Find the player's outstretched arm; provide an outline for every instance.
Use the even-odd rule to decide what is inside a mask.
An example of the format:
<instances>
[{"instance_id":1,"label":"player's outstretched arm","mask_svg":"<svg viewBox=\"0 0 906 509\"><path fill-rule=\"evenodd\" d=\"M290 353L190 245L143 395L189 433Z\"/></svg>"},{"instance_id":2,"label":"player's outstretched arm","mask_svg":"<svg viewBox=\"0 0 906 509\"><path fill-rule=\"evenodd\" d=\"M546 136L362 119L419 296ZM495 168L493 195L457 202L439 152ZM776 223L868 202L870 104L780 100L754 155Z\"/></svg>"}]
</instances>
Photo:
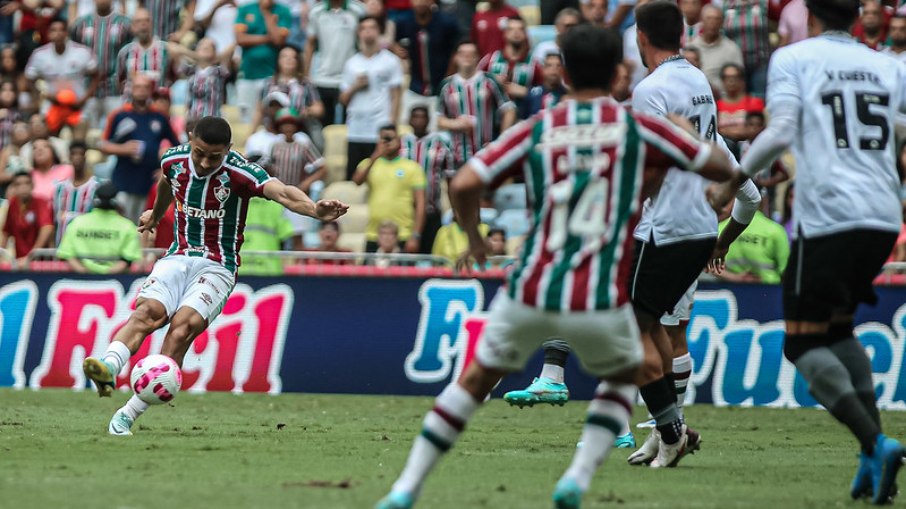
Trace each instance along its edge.
<instances>
[{"instance_id":1,"label":"player's outstretched arm","mask_svg":"<svg viewBox=\"0 0 906 509\"><path fill-rule=\"evenodd\" d=\"M158 187L154 205L152 210L145 211L140 217L138 231L141 234L146 233L153 233L172 202L173 198L172 190L169 181L165 175L161 175L158 183Z\"/></svg>"},{"instance_id":2,"label":"player's outstretched arm","mask_svg":"<svg viewBox=\"0 0 906 509\"><path fill-rule=\"evenodd\" d=\"M348 210L349 206L337 200L321 200L316 203L309 198L302 190L295 186L289 186L273 178L264 187L264 195L269 199L279 203L288 209L298 214L305 215L323 221L333 221L345 214Z\"/></svg>"}]
</instances>

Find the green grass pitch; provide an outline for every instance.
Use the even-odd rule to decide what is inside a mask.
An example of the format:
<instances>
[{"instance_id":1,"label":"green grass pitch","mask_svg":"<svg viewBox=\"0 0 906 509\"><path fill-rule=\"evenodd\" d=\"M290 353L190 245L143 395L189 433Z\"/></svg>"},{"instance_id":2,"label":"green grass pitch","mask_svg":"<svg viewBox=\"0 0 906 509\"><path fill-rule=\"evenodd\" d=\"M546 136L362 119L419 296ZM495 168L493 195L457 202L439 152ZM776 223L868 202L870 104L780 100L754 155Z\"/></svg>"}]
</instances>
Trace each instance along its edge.
<instances>
[{"instance_id":1,"label":"green grass pitch","mask_svg":"<svg viewBox=\"0 0 906 509\"><path fill-rule=\"evenodd\" d=\"M432 400L428 398L316 395L280 395L180 394L172 405L151 408L137 424L135 437L107 437L108 417L128 398L123 392L102 401L93 392L0 390L0 508L37 508L170 509L183 508L369 508L387 491L403 465L411 443ZM675 469L660 471L626 465L627 450L617 450L596 477L584 508L846 508L867 506L848 499L848 486L856 464L856 442L822 410L801 410L718 408L698 405L687 409L687 420L703 434L702 450ZM428 480L418 507L429 509L492 508L550 508L550 491L571 458L583 421L585 402L571 402L564 407L510 408L500 400L492 400L475 416L464 436ZM888 433L902 438L906 429L906 413L887 412L883 416ZM639 407L634 422L645 417Z\"/></svg>"}]
</instances>

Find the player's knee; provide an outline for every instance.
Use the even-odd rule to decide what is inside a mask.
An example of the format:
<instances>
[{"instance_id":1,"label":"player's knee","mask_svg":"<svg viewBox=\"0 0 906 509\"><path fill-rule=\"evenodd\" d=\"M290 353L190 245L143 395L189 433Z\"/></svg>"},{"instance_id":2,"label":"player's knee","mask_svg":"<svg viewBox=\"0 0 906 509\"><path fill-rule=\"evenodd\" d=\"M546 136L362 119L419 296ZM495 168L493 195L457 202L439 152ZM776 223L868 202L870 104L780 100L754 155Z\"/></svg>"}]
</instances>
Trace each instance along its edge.
<instances>
[{"instance_id":1,"label":"player's knee","mask_svg":"<svg viewBox=\"0 0 906 509\"><path fill-rule=\"evenodd\" d=\"M828 336L825 334L799 334L795 335L788 335L785 340L783 348L784 356L793 364L807 352L816 348L824 347L828 346Z\"/></svg>"}]
</instances>

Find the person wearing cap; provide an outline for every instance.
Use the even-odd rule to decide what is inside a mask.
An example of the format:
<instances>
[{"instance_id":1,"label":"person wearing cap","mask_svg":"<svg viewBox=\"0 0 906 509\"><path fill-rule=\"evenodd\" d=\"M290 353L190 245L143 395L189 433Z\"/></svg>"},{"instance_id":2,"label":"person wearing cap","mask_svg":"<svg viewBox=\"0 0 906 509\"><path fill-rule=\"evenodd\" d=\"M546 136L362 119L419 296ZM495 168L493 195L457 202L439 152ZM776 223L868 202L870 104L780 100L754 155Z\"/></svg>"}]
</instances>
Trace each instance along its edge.
<instances>
[{"instance_id":1,"label":"person wearing cap","mask_svg":"<svg viewBox=\"0 0 906 509\"><path fill-rule=\"evenodd\" d=\"M248 157L256 156L265 158L270 154L271 146L282 138L276 129L275 120L278 111L290 107L290 98L285 92L279 91L272 91L262 100L262 119L261 126L252 134L246 139L245 152Z\"/></svg>"},{"instance_id":2,"label":"person wearing cap","mask_svg":"<svg viewBox=\"0 0 906 509\"><path fill-rule=\"evenodd\" d=\"M117 209L117 188L112 182L106 182L98 187L95 193L94 208L89 212L73 219L68 226L57 251L57 257L68 262L72 270L78 273L117 274L126 272L132 263L138 261L141 257L139 238L134 223L120 215Z\"/></svg>"}]
</instances>

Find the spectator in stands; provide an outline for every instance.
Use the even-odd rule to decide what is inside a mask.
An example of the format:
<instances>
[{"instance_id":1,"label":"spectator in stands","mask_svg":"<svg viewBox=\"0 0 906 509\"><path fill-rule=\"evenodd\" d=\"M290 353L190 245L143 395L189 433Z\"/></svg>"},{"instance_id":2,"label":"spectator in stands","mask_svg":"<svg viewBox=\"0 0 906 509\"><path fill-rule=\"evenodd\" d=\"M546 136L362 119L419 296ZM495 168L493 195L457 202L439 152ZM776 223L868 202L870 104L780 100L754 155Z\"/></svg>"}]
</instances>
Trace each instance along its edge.
<instances>
[{"instance_id":1,"label":"spectator in stands","mask_svg":"<svg viewBox=\"0 0 906 509\"><path fill-rule=\"evenodd\" d=\"M634 89L637 84L648 75L648 70L642 61L637 41L637 27L634 22L623 31L623 43L624 63L629 65L631 77L631 88ZM643 5L650 0L636 0L636 7Z\"/></svg>"},{"instance_id":2,"label":"spectator in stands","mask_svg":"<svg viewBox=\"0 0 906 509\"><path fill-rule=\"evenodd\" d=\"M173 242L174 238L175 208L174 203L171 203L160 222L153 232L146 231L142 236L142 244L144 248L169 249ZM157 194L157 190L158 186L154 185L150 189L145 206L145 210L149 210L153 209ZM148 258L149 266L154 264L156 257L152 255ZM160 177L160 169L153 175L156 182Z\"/></svg>"},{"instance_id":3,"label":"spectator in stands","mask_svg":"<svg viewBox=\"0 0 906 509\"><path fill-rule=\"evenodd\" d=\"M490 73L504 89L511 100L520 108L524 107L526 98L531 88L543 82L541 64L532 59L525 21L518 17L507 19L504 33L506 44L504 48L483 57L479 63L479 70Z\"/></svg>"},{"instance_id":4,"label":"spectator in stands","mask_svg":"<svg viewBox=\"0 0 906 509\"><path fill-rule=\"evenodd\" d=\"M24 75L32 82L32 90L37 90L33 83L39 79L44 81L46 88L44 92L46 102L42 108L43 113L54 107L59 107L65 96L73 96L76 104L71 104L75 116L74 123L78 124L80 116L79 112L89 99L93 97L99 84L98 63L91 49L69 39L66 20L61 19L53 19L50 25L48 34L51 42L39 48L30 56ZM49 121L49 127L55 135L60 128ZM81 130L78 135L84 136L85 131Z\"/></svg>"},{"instance_id":5,"label":"spectator in stands","mask_svg":"<svg viewBox=\"0 0 906 509\"><path fill-rule=\"evenodd\" d=\"M343 122L344 113L336 111L339 105L340 89L345 64L356 52L357 28L359 19L364 16L364 5L357 0L324 0L314 5L309 13L308 30L303 67L312 73L312 81L315 85L324 105L325 113L322 124L329 125ZM312 67L315 51L319 56L317 69Z\"/></svg>"},{"instance_id":6,"label":"spectator in stands","mask_svg":"<svg viewBox=\"0 0 906 509\"><path fill-rule=\"evenodd\" d=\"M173 132L178 140L182 143L187 140L185 129L185 125L186 117L181 115L175 116L171 114L172 105L170 89L166 87L162 87L152 92L152 109L161 113L167 118ZM172 147L168 140L163 140L159 151L160 153Z\"/></svg>"},{"instance_id":7,"label":"spectator in stands","mask_svg":"<svg viewBox=\"0 0 906 509\"><path fill-rule=\"evenodd\" d=\"M906 64L906 15L896 15L891 18L889 26L889 36L890 46L881 50Z\"/></svg>"},{"instance_id":8,"label":"spectator in stands","mask_svg":"<svg viewBox=\"0 0 906 509\"><path fill-rule=\"evenodd\" d=\"M391 124L380 128L380 138L371 157L360 162L352 180L358 185L368 183L369 189L368 207L370 216L366 230L366 252L375 252L378 246L379 226L388 221L393 222L398 229L397 235L408 253L418 253L425 220L425 173L419 165L411 160L400 157L401 146L395 126Z\"/></svg>"},{"instance_id":9,"label":"spectator in stands","mask_svg":"<svg viewBox=\"0 0 906 509\"><path fill-rule=\"evenodd\" d=\"M754 182L761 188L768 188L771 192L778 184L790 180L790 173L780 157L770 167L757 173L754 178ZM746 140L740 144L740 155L744 154L759 135L765 130L766 124L765 113L758 111L754 111L747 114L746 119L746 129L748 133Z\"/></svg>"},{"instance_id":10,"label":"spectator in stands","mask_svg":"<svg viewBox=\"0 0 906 509\"><path fill-rule=\"evenodd\" d=\"M289 8L272 0L258 0L239 7L235 26L237 45L242 48L242 56L237 84L237 100L245 122L250 121L256 102L261 97L261 92L267 81L273 74L277 64L278 50L285 44L291 26L292 16Z\"/></svg>"},{"instance_id":11,"label":"spectator in stands","mask_svg":"<svg viewBox=\"0 0 906 509\"><path fill-rule=\"evenodd\" d=\"M152 79L144 75L136 75L133 82L131 100L120 109L112 114L99 147L104 154L117 156L116 166L113 171L112 180L120 192L117 199L127 218L136 223L144 208L148 193L154 183L153 174L159 167L159 153L162 140L168 140L172 147L180 144L166 116L150 107Z\"/></svg>"},{"instance_id":12,"label":"spectator in stands","mask_svg":"<svg viewBox=\"0 0 906 509\"><path fill-rule=\"evenodd\" d=\"M455 213L454 213L452 222L440 228L436 237L431 254L435 256L443 257L455 263L469 248L469 244L468 237L459 224ZM479 226L479 231L483 236L487 237L489 228L486 224L481 223Z\"/></svg>"},{"instance_id":13,"label":"spectator in stands","mask_svg":"<svg viewBox=\"0 0 906 509\"><path fill-rule=\"evenodd\" d=\"M13 126L19 121L23 119L18 107L18 92L15 81L9 78L0 78L0 150L10 144L12 136Z\"/></svg>"},{"instance_id":14,"label":"spectator in stands","mask_svg":"<svg viewBox=\"0 0 906 509\"><path fill-rule=\"evenodd\" d=\"M725 93L723 82L721 78L721 71L727 64L735 64L743 67L743 55L739 45L723 35L722 30L724 23L724 14L720 9L711 5L705 5L702 10L702 28L700 36L692 41L689 46L698 50L701 58L701 68L711 84L721 95Z\"/></svg>"},{"instance_id":15,"label":"spectator in stands","mask_svg":"<svg viewBox=\"0 0 906 509\"><path fill-rule=\"evenodd\" d=\"M405 97L406 104L427 106L433 117L437 104L437 97L443 80L447 75L451 58L455 50L455 46L460 37L460 31L455 19L442 11L436 9L435 0L412 0L412 15L398 20L396 36L397 41L392 50L402 59L409 62L410 82Z\"/></svg>"},{"instance_id":16,"label":"spectator in stands","mask_svg":"<svg viewBox=\"0 0 906 509\"><path fill-rule=\"evenodd\" d=\"M13 22L15 13L19 6L18 1L12 0L0 0L0 45L5 45L13 42L14 38Z\"/></svg>"},{"instance_id":17,"label":"spectator in stands","mask_svg":"<svg viewBox=\"0 0 906 509\"><path fill-rule=\"evenodd\" d=\"M805 0L792 0L783 8L779 22L778 31L780 38L780 46L784 46L798 42L808 37L808 28L807 24L808 16L808 11L806 5Z\"/></svg>"},{"instance_id":18,"label":"spectator in stands","mask_svg":"<svg viewBox=\"0 0 906 509\"><path fill-rule=\"evenodd\" d=\"M112 0L98 0L94 2L95 10L91 13L78 18L71 26L72 40L91 48L98 65L99 82L95 94L83 109L92 127L102 127L108 115L120 107L122 102L119 86L117 82L116 63L119 52L132 39L131 22L126 16L114 12Z\"/></svg>"},{"instance_id":19,"label":"spectator in stands","mask_svg":"<svg viewBox=\"0 0 906 509\"><path fill-rule=\"evenodd\" d=\"M792 216L793 210L793 204L795 196L795 182L793 181L788 184L785 191L782 211L780 223L783 226L788 238L792 240L794 235L793 228L793 220Z\"/></svg>"},{"instance_id":20,"label":"spectator in stands","mask_svg":"<svg viewBox=\"0 0 906 509\"><path fill-rule=\"evenodd\" d=\"M611 88L611 96L618 102L625 105L630 105L632 93L631 86L631 78L629 68L629 66L624 63L619 63L617 66L613 84Z\"/></svg>"},{"instance_id":21,"label":"spectator in stands","mask_svg":"<svg viewBox=\"0 0 906 509\"><path fill-rule=\"evenodd\" d=\"M263 101L264 106L262 124L263 126L246 139L245 152L248 157L256 156L263 159L262 165L269 164L268 158L270 154L272 145L281 139L281 135L277 130L275 120L277 112L284 108L288 108L290 103L290 99L285 93L277 91L269 94Z\"/></svg>"},{"instance_id":22,"label":"spectator in stands","mask_svg":"<svg viewBox=\"0 0 906 509\"><path fill-rule=\"evenodd\" d=\"M185 63L180 67L179 75L187 77L187 105L186 116L191 119L199 119L205 116L221 116L221 107L226 101L226 83L231 74L230 64L233 48L229 48L218 56L216 50L216 45L212 39L204 38L197 43L195 51L195 64Z\"/></svg>"},{"instance_id":23,"label":"spectator in stands","mask_svg":"<svg viewBox=\"0 0 906 509\"><path fill-rule=\"evenodd\" d=\"M582 21L582 17L577 8L568 7L558 12L554 24L556 35L555 39L546 41L539 42L535 47L532 58L540 64L543 64L545 57L551 53L560 53L559 42L562 36L572 28L577 25Z\"/></svg>"},{"instance_id":24,"label":"spectator in stands","mask_svg":"<svg viewBox=\"0 0 906 509\"><path fill-rule=\"evenodd\" d=\"M503 0L488 0L488 10L475 13L471 27L471 39L477 46L479 57L491 54L495 51L504 49L505 44L504 29L506 25L506 20L513 17L519 17L519 12Z\"/></svg>"},{"instance_id":25,"label":"spectator in stands","mask_svg":"<svg viewBox=\"0 0 906 509\"><path fill-rule=\"evenodd\" d=\"M630 26L635 25L634 10L639 4L636 0L609 0L607 3L607 27L623 32Z\"/></svg>"},{"instance_id":26,"label":"spectator in stands","mask_svg":"<svg viewBox=\"0 0 906 509\"><path fill-rule=\"evenodd\" d=\"M323 182L327 171L323 158L308 136L301 129L302 119L293 108L283 108L276 114L275 123L281 138L272 145L268 160L273 174L283 183L297 186L314 200L318 200L324 186Z\"/></svg>"},{"instance_id":27,"label":"spectator in stands","mask_svg":"<svg viewBox=\"0 0 906 509\"><path fill-rule=\"evenodd\" d=\"M21 15L19 22L17 41L22 44L26 54L30 53L36 48L32 44L42 45L50 42L48 33L50 22L54 19L62 17L65 5L65 0L26 0L12 3L14 13L17 9Z\"/></svg>"},{"instance_id":28,"label":"spectator in stands","mask_svg":"<svg viewBox=\"0 0 906 509\"><path fill-rule=\"evenodd\" d=\"M372 252L378 255L385 255L398 254L402 253L401 242L399 238L399 226L391 220L381 222L377 228L377 240L374 242L369 241L369 245L373 245L373 249L366 248L367 252ZM388 256L377 256L368 261L368 265L374 265L380 268L385 268L394 264L393 260Z\"/></svg>"},{"instance_id":29,"label":"spectator in stands","mask_svg":"<svg viewBox=\"0 0 906 509\"><path fill-rule=\"evenodd\" d=\"M30 166L30 162L21 156L22 148L31 139L31 132L27 123L21 120L14 123L11 132L11 142L0 151L0 199L6 196L6 188L14 174L28 170Z\"/></svg>"},{"instance_id":30,"label":"spectator in stands","mask_svg":"<svg viewBox=\"0 0 906 509\"><path fill-rule=\"evenodd\" d=\"M581 0L580 6L583 17L585 21L597 27L605 28L610 26L607 20L608 4L608 0Z\"/></svg>"},{"instance_id":31,"label":"spectator in stands","mask_svg":"<svg viewBox=\"0 0 906 509\"><path fill-rule=\"evenodd\" d=\"M780 284L783 272L786 267L790 252L790 243L784 228L764 215L761 211L757 211L747 228L731 246L725 258L725 269L719 276L723 279L742 282L756 282L766 284ZM720 225L721 231L729 222L729 209L727 209Z\"/></svg>"},{"instance_id":32,"label":"spectator in stands","mask_svg":"<svg viewBox=\"0 0 906 509\"><path fill-rule=\"evenodd\" d=\"M76 20L84 16L92 15L95 11L95 0L67 0L68 5L69 4L66 17L70 20ZM113 12L120 14L126 13L125 4L125 0L116 0L111 2Z\"/></svg>"},{"instance_id":33,"label":"spectator in stands","mask_svg":"<svg viewBox=\"0 0 906 509\"><path fill-rule=\"evenodd\" d=\"M9 239L13 239L15 245L13 253L20 267L27 265L28 255L35 249L48 248L52 240L54 228L51 210L48 202L33 195L33 183L31 175L26 172L21 172L14 175L10 183L8 191L9 197L9 205L4 225L0 235L0 247L7 248Z\"/></svg>"},{"instance_id":34,"label":"spectator in stands","mask_svg":"<svg viewBox=\"0 0 906 509\"><path fill-rule=\"evenodd\" d=\"M169 86L175 75L179 56L186 52L185 48L164 41L155 36L152 30L151 14L147 9L139 8L132 17L132 32L134 39L123 47L118 53L116 65L117 81L121 88L125 101L131 96L132 83L136 76L141 75L150 78L152 90L165 86Z\"/></svg>"},{"instance_id":35,"label":"spectator in stands","mask_svg":"<svg viewBox=\"0 0 906 509\"><path fill-rule=\"evenodd\" d=\"M557 26L560 15L565 11L575 11L577 17L582 17L579 13L580 4L579 0L540 0L540 19L541 25L554 25L557 29L558 35L562 30ZM543 57L543 54L534 56L537 58Z\"/></svg>"},{"instance_id":36,"label":"spectator in stands","mask_svg":"<svg viewBox=\"0 0 906 509\"><path fill-rule=\"evenodd\" d=\"M385 9L384 0L365 0L365 15L373 17L378 21L380 37L379 38L379 44L381 48L388 49L392 46L396 39L396 24L394 20L389 18Z\"/></svg>"},{"instance_id":37,"label":"spectator in stands","mask_svg":"<svg viewBox=\"0 0 906 509\"><path fill-rule=\"evenodd\" d=\"M679 0L679 6L684 18L684 29L683 36L681 40L681 47L687 45L700 35L702 27L702 0Z\"/></svg>"},{"instance_id":38,"label":"spectator in stands","mask_svg":"<svg viewBox=\"0 0 906 509\"><path fill-rule=\"evenodd\" d=\"M183 38L191 32L194 26L194 20L195 0L139 0L141 6L148 10L151 14L153 34L159 39L179 44L183 42ZM180 24L180 13L185 8L185 14Z\"/></svg>"},{"instance_id":39,"label":"spectator in stands","mask_svg":"<svg viewBox=\"0 0 906 509\"><path fill-rule=\"evenodd\" d=\"M322 222L319 227L319 238L320 242L318 248L306 249L306 251L326 253L349 253L350 250L339 247L338 243L341 231L340 223L336 222ZM348 265L353 264L353 260L329 259L313 259L305 259L305 264L328 265Z\"/></svg>"},{"instance_id":40,"label":"spectator in stands","mask_svg":"<svg viewBox=\"0 0 906 509\"><path fill-rule=\"evenodd\" d=\"M426 178L425 197L425 220L421 238L419 252L426 254L430 253L438 230L441 226L442 209L441 204L441 181L455 172L452 143L446 132L429 133L428 128L430 122L429 109L423 106L416 106L410 112L409 123L414 132L403 137L401 143L401 156L417 163L423 170Z\"/></svg>"},{"instance_id":41,"label":"spectator in stands","mask_svg":"<svg viewBox=\"0 0 906 509\"><path fill-rule=\"evenodd\" d=\"M438 129L451 131L454 148L454 164L458 167L462 165L476 152L492 141L497 133L507 129L513 124L516 118L515 106L509 99L505 92L492 76L478 70L479 55L477 45L469 40L458 43L454 61L457 73L445 79L441 90L440 115L438 119Z\"/></svg>"},{"instance_id":42,"label":"spectator in stands","mask_svg":"<svg viewBox=\"0 0 906 509\"><path fill-rule=\"evenodd\" d=\"M853 29L853 34L858 41L873 49L878 50L883 48L887 39L887 27L881 3L879 0L862 0L861 16Z\"/></svg>"},{"instance_id":43,"label":"spectator in stands","mask_svg":"<svg viewBox=\"0 0 906 509\"><path fill-rule=\"evenodd\" d=\"M249 202L244 236L243 251L280 251L284 242L293 236L293 226L289 219L284 215L284 207L276 202L262 198L252 198ZM239 273L245 275L262 275L275 276L283 274L283 260L279 257L272 255L244 255Z\"/></svg>"},{"instance_id":44,"label":"spectator in stands","mask_svg":"<svg viewBox=\"0 0 906 509\"><path fill-rule=\"evenodd\" d=\"M73 271L79 273L110 274L119 274L127 272L132 264L142 259L139 236L134 223L119 214L116 201L117 189L110 181L98 186L94 206L91 211L72 220L67 228L57 251L57 258L67 261Z\"/></svg>"},{"instance_id":45,"label":"spectator in stands","mask_svg":"<svg viewBox=\"0 0 906 509\"><path fill-rule=\"evenodd\" d=\"M0 47L0 74L4 79L8 79L14 82L18 91L17 107L24 112L31 112L32 100L29 82L24 73L24 66L20 66L15 45L7 45Z\"/></svg>"},{"instance_id":46,"label":"spectator in stands","mask_svg":"<svg viewBox=\"0 0 906 509\"><path fill-rule=\"evenodd\" d=\"M324 105L315 86L305 76L302 55L298 49L292 46L285 46L280 50L274 75L266 81L261 97L256 106L256 110L253 122L253 129L257 129L262 123L264 116L264 102L269 95L275 92L283 92L289 99L288 107L292 108L298 112L316 146L323 147L320 119L324 116Z\"/></svg>"},{"instance_id":47,"label":"spectator in stands","mask_svg":"<svg viewBox=\"0 0 906 509\"><path fill-rule=\"evenodd\" d=\"M377 127L387 124L397 125L400 114L403 74L401 62L392 52L380 48L378 21L374 18L365 16L359 22L358 34L359 40L359 51L345 63L340 88L341 92L339 100L347 109L347 124L348 150L347 179L351 179L356 170L358 163L374 152L378 136Z\"/></svg>"},{"instance_id":48,"label":"spectator in stands","mask_svg":"<svg viewBox=\"0 0 906 509\"><path fill-rule=\"evenodd\" d=\"M702 64L701 61L701 52L695 47L689 46L685 46L681 51L682 56L691 64L695 67L701 69Z\"/></svg>"},{"instance_id":49,"label":"spectator in stands","mask_svg":"<svg viewBox=\"0 0 906 509\"><path fill-rule=\"evenodd\" d=\"M56 226L55 244L59 246L67 226L74 218L89 212L92 208L96 190L99 182L87 167L86 160L87 146L83 141L77 140L70 143L70 159L73 170L72 178L56 181L51 203Z\"/></svg>"},{"instance_id":50,"label":"spectator in stands","mask_svg":"<svg viewBox=\"0 0 906 509\"><path fill-rule=\"evenodd\" d=\"M48 139L56 155L64 158L62 162L68 163L68 157L69 143L61 138L51 135L44 117L39 114L33 114L28 120L29 126L31 133L31 140L44 139ZM29 141L22 148L19 155L30 164L33 157L33 141Z\"/></svg>"},{"instance_id":51,"label":"spectator in stands","mask_svg":"<svg viewBox=\"0 0 906 509\"><path fill-rule=\"evenodd\" d=\"M221 54L236 44L236 37L234 26L237 16L238 9L236 5L236 0L196 0L194 13L195 27L206 38L212 39L215 44L217 53Z\"/></svg>"},{"instance_id":52,"label":"spectator in stands","mask_svg":"<svg viewBox=\"0 0 906 509\"><path fill-rule=\"evenodd\" d=\"M525 119L538 112L555 106L568 91L563 83L563 67L561 53L549 53L544 59L542 71L543 80L541 84L532 87L527 98L520 106L520 118ZM628 89L628 73L626 87Z\"/></svg>"},{"instance_id":53,"label":"spectator in stands","mask_svg":"<svg viewBox=\"0 0 906 509\"><path fill-rule=\"evenodd\" d=\"M33 186L32 191L34 196L48 202L52 199L56 182L73 178L74 172L73 167L68 164L63 164L49 141L45 138L38 138L33 140L33 146L31 172Z\"/></svg>"},{"instance_id":54,"label":"spectator in stands","mask_svg":"<svg viewBox=\"0 0 906 509\"><path fill-rule=\"evenodd\" d=\"M497 228L493 228L488 231L486 238L489 250L489 256L508 256L506 242L507 242L505 229Z\"/></svg>"},{"instance_id":55,"label":"spectator in stands","mask_svg":"<svg viewBox=\"0 0 906 509\"><path fill-rule=\"evenodd\" d=\"M734 41L742 51L744 66L747 78L746 87L752 94L758 97L764 97L766 86L767 65L770 55L769 26L768 13L770 8L768 0L723 0L721 6L724 16L724 33L726 37Z\"/></svg>"},{"instance_id":56,"label":"spectator in stands","mask_svg":"<svg viewBox=\"0 0 906 509\"><path fill-rule=\"evenodd\" d=\"M724 95L717 101L718 119L718 130L720 134L727 138L738 141L743 140L747 137L745 122L746 118L749 113L764 111L764 103L762 99L747 94L745 86L745 72L742 67L736 64L726 64L721 71L721 78L724 88Z\"/></svg>"}]
</instances>

